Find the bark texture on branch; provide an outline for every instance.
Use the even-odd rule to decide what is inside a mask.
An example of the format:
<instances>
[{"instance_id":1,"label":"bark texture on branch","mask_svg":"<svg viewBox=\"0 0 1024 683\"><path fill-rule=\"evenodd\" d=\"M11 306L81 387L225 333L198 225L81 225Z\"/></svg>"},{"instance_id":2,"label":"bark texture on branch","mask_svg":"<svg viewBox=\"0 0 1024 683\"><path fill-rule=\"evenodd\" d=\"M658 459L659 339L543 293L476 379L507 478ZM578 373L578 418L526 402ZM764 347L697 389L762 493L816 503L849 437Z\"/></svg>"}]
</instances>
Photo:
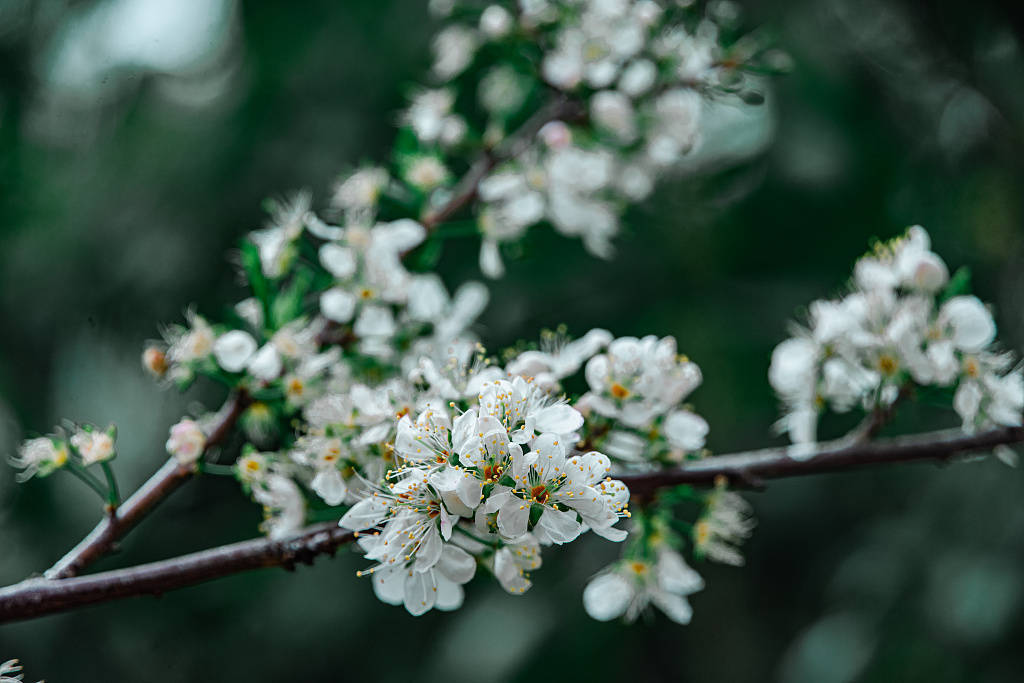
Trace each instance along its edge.
<instances>
[{"instance_id":1,"label":"bark texture on branch","mask_svg":"<svg viewBox=\"0 0 1024 683\"><path fill-rule=\"evenodd\" d=\"M799 459L791 456L794 446L770 448L711 457L687 463L677 468L619 478L630 488L631 501L648 499L662 488L681 484L710 485L723 476L731 486L759 488L765 480L825 473L883 464L922 461L944 462L958 455L989 450L997 446L1024 443L1024 427L1005 427L968 435L957 429L896 437L875 441L850 441L846 439L819 443Z\"/></svg>"},{"instance_id":2,"label":"bark texture on branch","mask_svg":"<svg viewBox=\"0 0 1024 683\"><path fill-rule=\"evenodd\" d=\"M310 564L320 554L333 554L336 548L354 539L352 532L339 528L335 522L310 526L300 535L284 541L257 539L237 543L157 562L79 577L56 580L44 578L33 578L0 590L0 623L27 619L127 597L143 595L160 595L168 591L213 580L225 576L251 570L270 567L292 568L299 563Z\"/></svg>"},{"instance_id":3,"label":"bark texture on branch","mask_svg":"<svg viewBox=\"0 0 1024 683\"><path fill-rule=\"evenodd\" d=\"M21 620L133 596L155 595L248 570L269 567L293 568L296 563L310 563L319 555L332 554L338 547L354 540L355 535L331 522L310 526L294 538L284 541L257 539L211 549L163 561L81 577L56 580L41 578L27 580L0 590L0 623ZM990 450L996 446L1024 443L1024 427L994 429L969 436L956 429L860 443L830 442L819 444L806 459L797 460L790 457L788 448L775 448L711 457L672 469L621 478L630 488L635 501L649 500L659 489L681 484L713 485L719 477L726 477L735 486L758 486L766 480L867 467L882 464L927 461L944 462L959 455Z\"/></svg>"}]
</instances>

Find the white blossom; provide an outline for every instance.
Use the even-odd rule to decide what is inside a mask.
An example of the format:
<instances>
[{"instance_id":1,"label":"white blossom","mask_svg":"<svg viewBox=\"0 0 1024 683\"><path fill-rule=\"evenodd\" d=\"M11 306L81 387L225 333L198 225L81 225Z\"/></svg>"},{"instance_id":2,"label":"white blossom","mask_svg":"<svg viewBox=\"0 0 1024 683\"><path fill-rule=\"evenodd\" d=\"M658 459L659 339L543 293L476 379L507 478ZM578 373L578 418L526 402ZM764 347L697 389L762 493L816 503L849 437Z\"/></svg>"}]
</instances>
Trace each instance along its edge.
<instances>
[{"instance_id":1,"label":"white blossom","mask_svg":"<svg viewBox=\"0 0 1024 683\"><path fill-rule=\"evenodd\" d=\"M80 428L70 437L69 442L81 458L84 465L90 465L107 461L115 457L115 437L116 431L112 425L103 431L89 428Z\"/></svg>"},{"instance_id":2,"label":"white blossom","mask_svg":"<svg viewBox=\"0 0 1024 683\"><path fill-rule=\"evenodd\" d=\"M290 537L302 529L305 519L305 500L298 486L289 478L279 474L271 473L262 479L258 484L253 486L253 496L257 502L264 506L265 520L261 528L272 539L282 539Z\"/></svg>"},{"instance_id":3,"label":"white blossom","mask_svg":"<svg viewBox=\"0 0 1024 683\"><path fill-rule=\"evenodd\" d=\"M693 540L696 552L714 561L741 567L744 563L744 559L737 547L750 536L755 523L750 516L751 507L740 495L718 486L708 497L705 513L696 523L693 529Z\"/></svg>"},{"instance_id":4,"label":"white blossom","mask_svg":"<svg viewBox=\"0 0 1024 683\"><path fill-rule=\"evenodd\" d=\"M978 298L965 295L953 296L939 306L939 291L950 278L943 260L930 250L930 238L923 228L914 225L904 236L878 246L854 266L853 291L838 299L814 301L809 308L809 327L775 347L768 378L784 404L785 412L778 425L800 447L790 452L796 458L812 453L819 411L827 407L841 413L859 407L868 411L890 406L910 384L941 387L956 386L952 407L960 416L967 431L990 425L1019 425L1023 399L1016 390L1018 372L1007 372L1012 360L991 350L997 330L991 313Z\"/></svg>"},{"instance_id":5,"label":"white blossom","mask_svg":"<svg viewBox=\"0 0 1024 683\"><path fill-rule=\"evenodd\" d=\"M453 25L440 32L435 39L433 45L435 59L433 67L434 74L441 80L448 80L456 76L466 69L472 60L478 45L478 39L475 33L471 30L461 26Z\"/></svg>"},{"instance_id":6,"label":"white blossom","mask_svg":"<svg viewBox=\"0 0 1024 683\"><path fill-rule=\"evenodd\" d=\"M270 381L277 378L281 373L283 369L283 361L275 343L267 343L249 358L247 365L247 369L255 378L265 381Z\"/></svg>"},{"instance_id":7,"label":"white blossom","mask_svg":"<svg viewBox=\"0 0 1024 683\"><path fill-rule=\"evenodd\" d=\"M673 621L684 625L690 622L693 611L686 597L704 588L703 579L687 564L681 555L667 547L661 547L652 562L639 559L625 560L613 565L590 581L584 591L583 598L584 606L589 616L600 621L607 621L621 617L633 622L651 604L657 607Z\"/></svg>"},{"instance_id":8,"label":"white blossom","mask_svg":"<svg viewBox=\"0 0 1024 683\"><path fill-rule=\"evenodd\" d=\"M480 29L483 34L489 38L494 39L501 38L508 34L513 25L513 17L505 8L499 5L488 5L481 14L480 21Z\"/></svg>"},{"instance_id":9,"label":"white blossom","mask_svg":"<svg viewBox=\"0 0 1024 683\"><path fill-rule=\"evenodd\" d=\"M9 461L12 466L23 470L18 475L18 480L23 482L35 476L44 477L65 465L68 458L68 449L66 444L61 440L54 437L38 437L24 441L19 448L16 456L10 456Z\"/></svg>"},{"instance_id":10,"label":"white blossom","mask_svg":"<svg viewBox=\"0 0 1024 683\"><path fill-rule=\"evenodd\" d=\"M214 343L213 352L218 364L222 368L229 372L241 372L245 367L257 350L257 343L250 333L240 330L231 330L219 336Z\"/></svg>"},{"instance_id":11,"label":"white blossom","mask_svg":"<svg viewBox=\"0 0 1024 683\"><path fill-rule=\"evenodd\" d=\"M606 353L595 356L587 363L585 375L591 391L585 396L586 403L600 414L618 420L631 427L643 428L675 406L701 383L702 377L698 366L685 358L677 357L675 339L669 336L659 340L652 335L641 339L633 337L622 337L611 342Z\"/></svg>"}]
</instances>

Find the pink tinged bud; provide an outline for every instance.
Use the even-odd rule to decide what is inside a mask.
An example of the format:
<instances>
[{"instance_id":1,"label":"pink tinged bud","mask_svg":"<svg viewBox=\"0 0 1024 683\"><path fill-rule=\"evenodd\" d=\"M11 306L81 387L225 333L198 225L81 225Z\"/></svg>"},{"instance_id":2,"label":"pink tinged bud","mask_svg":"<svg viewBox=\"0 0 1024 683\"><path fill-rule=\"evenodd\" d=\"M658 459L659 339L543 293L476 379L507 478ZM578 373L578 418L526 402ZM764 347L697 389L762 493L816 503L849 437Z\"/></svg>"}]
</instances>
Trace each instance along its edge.
<instances>
[{"instance_id":1,"label":"pink tinged bud","mask_svg":"<svg viewBox=\"0 0 1024 683\"><path fill-rule=\"evenodd\" d=\"M182 465L190 465L196 462L204 451L206 444L206 435L197 423L190 419L184 419L171 427L169 438L166 443L166 450L171 455Z\"/></svg>"},{"instance_id":2,"label":"pink tinged bud","mask_svg":"<svg viewBox=\"0 0 1024 683\"><path fill-rule=\"evenodd\" d=\"M546 123L540 130L538 134L545 145L552 149L563 149L569 146L572 142L572 132L568 125L562 121L557 120Z\"/></svg>"}]
</instances>

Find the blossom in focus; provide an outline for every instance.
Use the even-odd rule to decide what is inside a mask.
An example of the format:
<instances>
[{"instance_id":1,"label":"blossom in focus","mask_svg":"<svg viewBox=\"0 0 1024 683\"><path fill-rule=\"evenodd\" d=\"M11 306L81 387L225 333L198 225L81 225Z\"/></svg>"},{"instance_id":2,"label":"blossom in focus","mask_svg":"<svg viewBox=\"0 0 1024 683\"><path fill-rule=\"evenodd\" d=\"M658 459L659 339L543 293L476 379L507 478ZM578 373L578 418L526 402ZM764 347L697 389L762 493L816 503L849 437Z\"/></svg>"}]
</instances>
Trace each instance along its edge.
<instances>
[{"instance_id":1,"label":"blossom in focus","mask_svg":"<svg viewBox=\"0 0 1024 683\"><path fill-rule=\"evenodd\" d=\"M640 339L633 337L622 337L611 342L606 352L595 356L588 361L585 373L590 390L583 400L597 413L618 420L631 427L645 428L656 418L672 409L700 384L702 377L698 366L685 358L677 356L676 341L671 336L660 339L652 335Z\"/></svg>"}]
</instances>

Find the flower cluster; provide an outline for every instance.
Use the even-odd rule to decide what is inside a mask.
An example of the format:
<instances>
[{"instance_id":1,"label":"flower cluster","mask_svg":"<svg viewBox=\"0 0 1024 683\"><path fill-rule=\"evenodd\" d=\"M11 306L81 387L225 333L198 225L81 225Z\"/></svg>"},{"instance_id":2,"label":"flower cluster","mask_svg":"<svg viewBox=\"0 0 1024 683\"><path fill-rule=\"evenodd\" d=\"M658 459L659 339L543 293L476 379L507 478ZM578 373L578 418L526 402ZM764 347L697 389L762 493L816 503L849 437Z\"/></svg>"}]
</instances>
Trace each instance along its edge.
<instances>
[{"instance_id":1,"label":"flower cluster","mask_svg":"<svg viewBox=\"0 0 1024 683\"><path fill-rule=\"evenodd\" d=\"M790 451L799 458L816 438L818 414L826 407L841 413L857 407L869 412L889 406L912 386L953 389L952 404L967 431L994 425L1020 426L1024 407L1024 376L1011 355L995 348L996 325L988 308L975 297L959 292L963 277L950 278L945 262L930 249L930 238L924 229L915 225L902 237L881 245L856 263L850 292L836 300L818 300L810 305L807 327L798 327L794 336L778 345L773 354L768 378L787 410L779 425L799 447Z\"/></svg>"},{"instance_id":2,"label":"flower cluster","mask_svg":"<svg viewBox=\"0 0 1024 683\"><path fill-rule=\"evenodd\" d=\"M10 458L11 465L22 470L18 479L24 481L33 477L45 477L60 469L66 468L79 476L89 476L86 468L93 465L104 465L116 456L116 428L112 425L102 430L88 423L78 426L72 426L70 436L62 429L58 429L54 434L29 439L23 442L16 455Z\"/></svg>"},{"instance_id":3,"label":"flower cluster","mask_svg":"<svg viewBox=\"0 0 1024 683\"><path fill-rule=\"evenodd\" d=\"M703 380L698 366L686 357L678 355L676 341L673 337L658 338L652 335L643 338L625 337L612 341L605 352L590 359L584 369L589 390L580 400L588 413L588 419L601 446L623 469L649 469L658 463L679 463L691 454L699 454L704 445L709 428L707 422L682 402Z\"/></svg>"},{"instance_id":4,"label":"flower cluster","mask_svg":"<svg viewBox=\"0 0 1024 683\"><path fill-rule=\"evenodd\" d=\"M641 200L653 190L655 177L675 164L699 142L703 92L727 70L718 59L722 52L717 25L705 18L689 29L679 16L648 0L616 2L548 3L524 6L518 18L521 31L542 31L545 39L540 68L542 80L580 103L585 120L554 120L543 127L532 150L497 169L481 187L482 208L478 221L484 237L480 263L491 277L502 273L496 244L518 239L530 225L546 220L562 234L579 237L590 253L607 258L612 254L611 240L619 230L619 215L626 202ZM515 91L516 74L495 69L481 85L504 92ZM515 105L501 100L489 107L495 117ZM486 107L494 99L483 89L480 96Z\"/></svg>"},{"instance_id":5,"label":"flower cluster","mask_svg":"<svg viewBox=\"0 0 1024 683\"><path fill-rule=\"evenodd\" d=\"M557 104L545 125L521 142L527 148L494 168L479 186L478 228L483 237L479 264L488 277L500 277L504 270L499 245L520 239L530 226L546 221L564 235L580 238L590 253L609 258L623 208L650 195L656 180L699 144L703 102L710 97L739 94L747 101L754 100L747 69L764 61L764 50L753 40L732 37L733 15L716 16L647 0L545 0L515 3L501 2L452 14L454 3L435 3L436 12L455 19L434 41L436 86L414 92L402 119L412 138L398 149L399 176L411 192L441 198L450 193L454 175L448 170L469 163L462 152L478 140L501 151L513 129L546 99ZM355 185L355 174L340 185Z\"/></svg>"},{"instance_id":6,"label":"flower cluster","mask_svg":"<svg viewBox=\"0 0 1024 683\"><path fill-rule=\"evenodd\" d=\"M393 465L378 483L368 482L357 495L362 497L341 520L341 525L359 532L374 531L360 539L360 545L374 565L364 573L372 576L376 594L386 603L403 603L415 615L434 607L450 608L461 603L461 585L473 577L477 558L487 563L505 588L518 594L530 586L526 570L540 566L539 546L571 542L587 529L616 542L627 535L614 524L627 515L628 489L608 476L610 460L598 452L576 453L572 450L584 418L574 408L523 378L482 380L477 395L458 404L429 404L414 417L406 413L398 422L392 451Z\"/></svg>"}]
</instances>

